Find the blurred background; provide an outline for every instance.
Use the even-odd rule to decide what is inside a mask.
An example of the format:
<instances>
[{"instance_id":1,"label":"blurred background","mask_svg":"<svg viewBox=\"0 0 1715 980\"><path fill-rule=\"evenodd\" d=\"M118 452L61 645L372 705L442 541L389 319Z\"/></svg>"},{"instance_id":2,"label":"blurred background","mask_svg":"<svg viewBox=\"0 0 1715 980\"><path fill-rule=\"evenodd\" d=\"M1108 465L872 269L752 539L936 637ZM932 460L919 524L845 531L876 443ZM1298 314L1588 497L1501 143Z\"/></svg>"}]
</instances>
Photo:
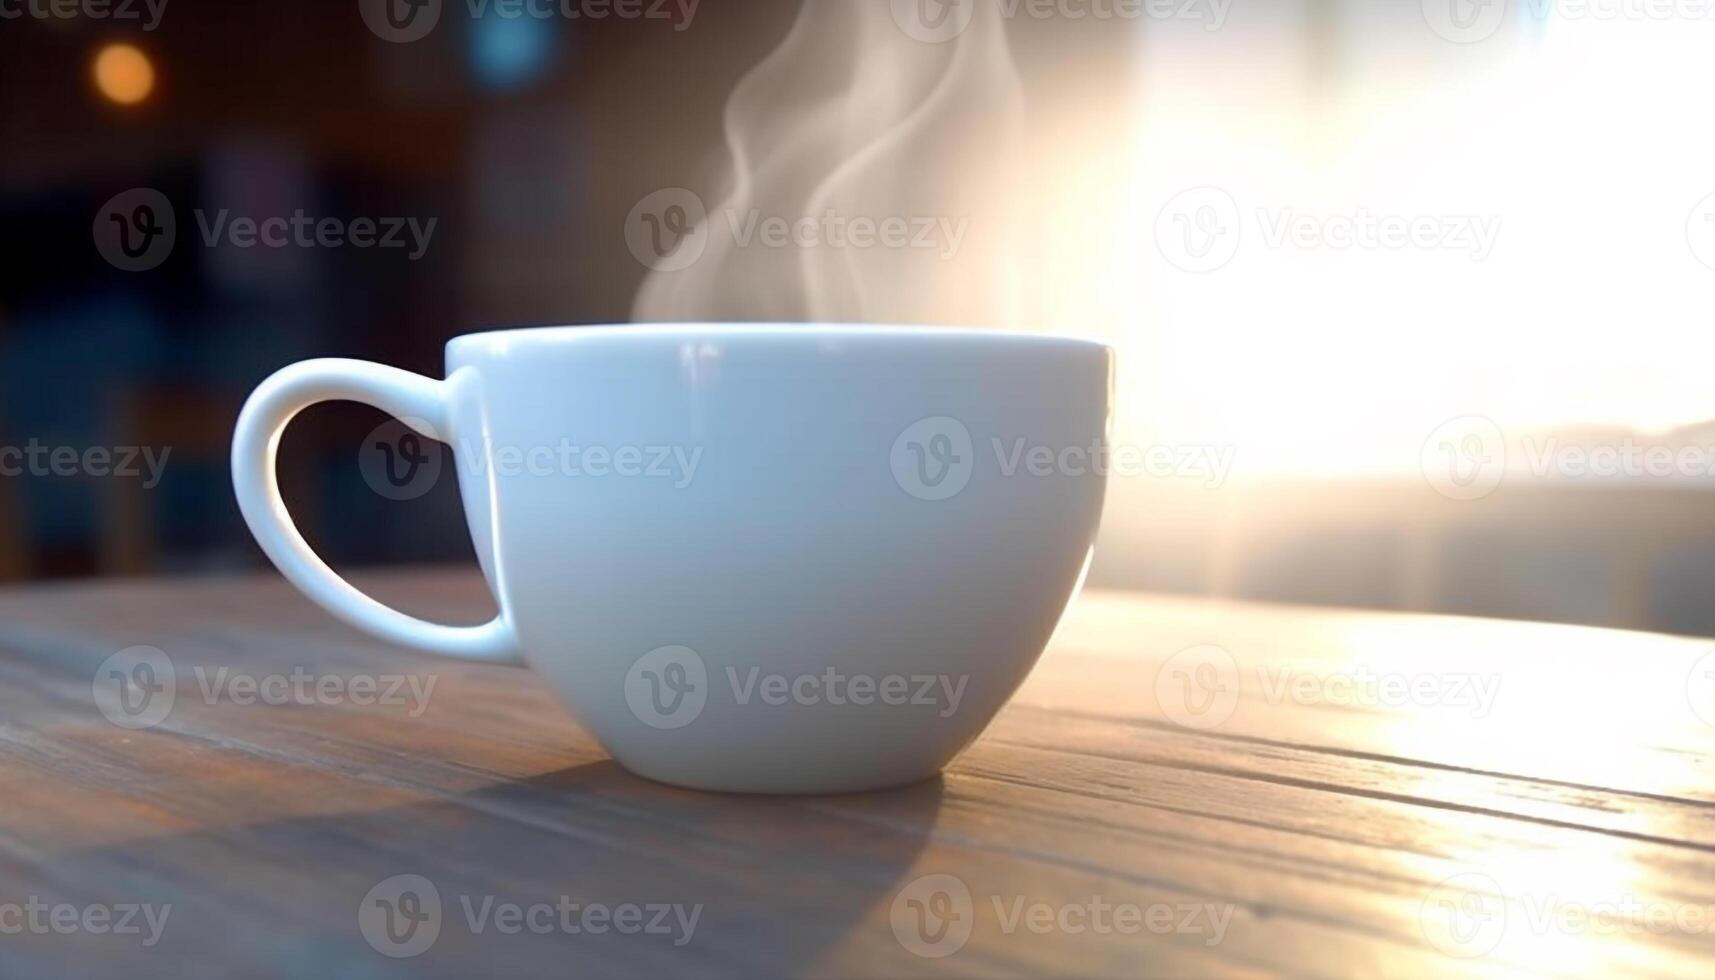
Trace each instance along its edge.
<instances>
[{"instance_id":1,"label":"blurred background","mask_svg":"<svg viewBox=\"0 0 1715 980\"><path fill-rule=\"evenodd\" d=\"M813 0L402 0L0 0L0 579L229 572L263 567L231 500L226 444L242 397L274 369L307 356L356 356L438 376L447 338L491 326L710 318L942 323L1092 336L1118 348L1112 487L1092 584L1274 601L1453 612L1715 635L1715 397L1706 379L1715 348L1715 133L1704 122L1715 70L1715 7L1692 0ZM358 405L310 410L283 441L284 492L306 536L336 567L471 558L453 478L396 493L373 477L385 419ZM828 237L764 247L742 237L747 219L825 215L922 224L938 247L856 249Z\"/></svg>"}]
</instances>

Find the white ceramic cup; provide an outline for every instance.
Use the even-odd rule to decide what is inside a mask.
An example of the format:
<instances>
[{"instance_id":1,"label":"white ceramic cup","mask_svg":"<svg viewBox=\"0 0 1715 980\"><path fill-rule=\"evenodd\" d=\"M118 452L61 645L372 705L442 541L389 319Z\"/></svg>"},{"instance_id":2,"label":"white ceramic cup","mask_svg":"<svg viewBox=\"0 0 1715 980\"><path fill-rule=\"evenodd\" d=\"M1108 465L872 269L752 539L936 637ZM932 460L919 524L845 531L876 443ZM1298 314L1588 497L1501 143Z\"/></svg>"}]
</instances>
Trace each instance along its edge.
<instances>
[{"instance_id":1,"label":"white ceramic cup","mask_svg":"<svg viewBox=\"0 0 1715 980\"><path fill-rule=\"evenodd\" d=\"M231 465L239 505L260 546L293 584L346 622L409 647L474 660L529 666L545 678L580 722L630 771L665 782L707 789L758 792L838 792L890 786L932 777L981 731L1030 671L1087 569L1105 490L1101 467L1089 464L1106 445L1111 393L1111 351L1091 342L1010 333L849 326L700 324L523 329L473 334L449 342L443 382L368 362L326 359L297 363L268 378L250 397L237 423ZM452 447L470 532L500 614L484 626L435 625L384 606L351 587L314 554L292 524L275 483L275 452L283 427L303 408L328 399L369 403Z\"/></svg>"}]
</instances>

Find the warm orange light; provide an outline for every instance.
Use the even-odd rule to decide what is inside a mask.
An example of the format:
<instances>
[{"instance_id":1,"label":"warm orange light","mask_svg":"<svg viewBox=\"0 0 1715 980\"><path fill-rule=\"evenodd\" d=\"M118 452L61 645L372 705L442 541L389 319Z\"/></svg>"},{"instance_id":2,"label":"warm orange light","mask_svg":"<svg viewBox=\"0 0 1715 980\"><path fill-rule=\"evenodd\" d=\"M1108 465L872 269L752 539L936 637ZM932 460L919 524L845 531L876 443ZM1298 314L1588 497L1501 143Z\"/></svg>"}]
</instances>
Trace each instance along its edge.
<instances>
[{"instance_id":1,"label":"warm orange light","mask_svg":"<svg viewBox=\"0 0 1715 980\"><path fill-rule=\"evenodd\" d=\"M139 49L129 44L115 43L102 48L95 58L93 69L95 82L102 95L114 102L124 105L136 104L146 99L154 87L155 73L149 58Z\"/></svg>"}]
</instances>

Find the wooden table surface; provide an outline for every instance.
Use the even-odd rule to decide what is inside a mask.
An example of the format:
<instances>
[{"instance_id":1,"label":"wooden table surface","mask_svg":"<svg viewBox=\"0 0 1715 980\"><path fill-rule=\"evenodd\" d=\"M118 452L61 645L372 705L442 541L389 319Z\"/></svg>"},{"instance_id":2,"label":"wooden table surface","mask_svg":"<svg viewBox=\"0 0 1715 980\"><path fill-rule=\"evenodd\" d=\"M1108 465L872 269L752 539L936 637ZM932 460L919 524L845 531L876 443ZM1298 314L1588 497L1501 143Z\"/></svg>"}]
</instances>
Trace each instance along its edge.
<instances>
[{"instance_id":1,"label":"wooden table surface","mask_svg":"<svg viewBox=\"0 0 1715 980\"><path fill-rule=\"evenodd\" d=\"M1019 696L940 780L900 790L834 798L712 796L649 783L620 771L524 670L444 662L371 641L333 622L272 575L225 580L30 587L0 593L0 974L11 976L462 976L1383 975L1645 974L1711 976L1715 960L1715 726L1715 643L1559 626L1085 594ZM491 605L473 574L419 569L358 579L373 594L445 620L478 621ZM164 652L171 674L144 689L174 694L164 718L142 699L119 705L102 671L149 683L118 651L142 644Z\"/></svg>"}]
</instances>

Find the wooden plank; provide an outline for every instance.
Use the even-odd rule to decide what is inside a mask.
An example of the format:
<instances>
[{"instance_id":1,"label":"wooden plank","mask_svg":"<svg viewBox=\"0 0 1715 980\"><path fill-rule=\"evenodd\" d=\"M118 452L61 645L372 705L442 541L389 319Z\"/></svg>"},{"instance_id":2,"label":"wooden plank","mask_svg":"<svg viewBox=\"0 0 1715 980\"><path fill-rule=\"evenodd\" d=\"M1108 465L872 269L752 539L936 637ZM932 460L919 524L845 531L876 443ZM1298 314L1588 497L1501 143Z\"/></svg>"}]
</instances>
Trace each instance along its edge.
<instances>
[{"instance_id":1,"label":"wooden plank","mask_svg":"<svg viewBox=\"0 0 1715 980\"><path fill-rule=\"evenodd\" d=\"M941 780L888 793L780 799L690 793L621 772L524 670L444 662L365 639L329 621L276 579L20 588L0 601L0 903L173 906L158 939L31 930L0 935L0 975L419 975L624 976L1329 975L1707 974L1715 960L1715 808L1708 791L1711 735L1687 707L1685 675L1703 654L1698 641L1594 630L1090 595L1079 602L1020 696ZM299 669L319 677L402 675L428 697L396 704L237 704L199 690L221 667L253 676ZM181 695L162 724L133 732L106 722L91 692L95 669L114 651L140 643L170 651ZM442 902L438 938L419 956L390 959L365 939L358 912L372 887L404 873L432 880ZM1354 678L1357 666L1409 678L1496 674L1499 689L1480 717L1453 703L1331 703L1329 678ZM1232 654L1239 701L1219 724L1191 728L1156 681L1181 649L1213 643ZM677 928L642 934L496 931L496 905L545 906L544 924L561 903L659 908ZM367 579L375 594L435 617L479 622L491 604L472 575L423 571ZM931 942L918 924L969 926L966 940ZM1265 668L1311 678L1290 695ZM1465 943L1447 930L1447 915L1475 930ZM1482 744L1527 738L1536 751Z\"/></svg>"}]
</instances>

